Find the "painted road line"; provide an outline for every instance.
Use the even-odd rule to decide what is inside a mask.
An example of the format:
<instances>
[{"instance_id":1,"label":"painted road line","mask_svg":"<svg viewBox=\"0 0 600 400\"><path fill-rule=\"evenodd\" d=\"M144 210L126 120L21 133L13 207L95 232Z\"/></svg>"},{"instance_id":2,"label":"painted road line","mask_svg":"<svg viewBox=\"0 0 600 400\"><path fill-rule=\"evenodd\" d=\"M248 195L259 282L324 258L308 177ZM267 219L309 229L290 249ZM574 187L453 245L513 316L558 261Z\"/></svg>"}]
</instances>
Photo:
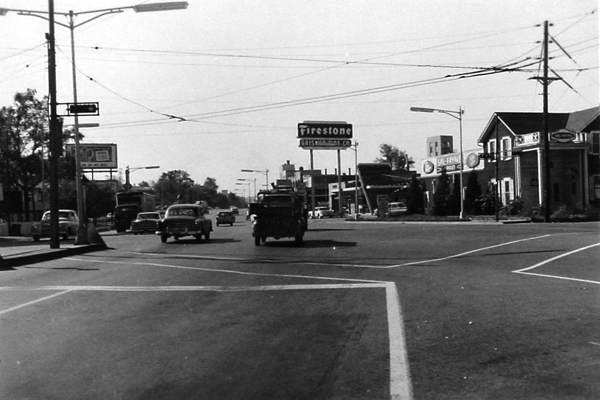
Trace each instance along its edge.
<instances>
[{"instance_id":1,"label":"painted road line","mask_svg":"<svg viewBox=\"0 0 600 400\"><path fill-rule=\"evenodd\" d=\"M402 264L392 265L385 268L394 268L422 264L431 262L444 261L450 259L461 257L466 255L475 253L480 252L491 249L528 241L542 239L551 236L550 234L535 237L516 240L476 249L461 253L445 257L427 260L413 262Z\"/></svg>"},{"instance_id":2,"label":"painted road line","mask_svg":"<svg viewBox=\"0 0 600 400\"><path fill-rule=\"evenodd\" d=\"M197 267L192 267L158 263L142 262L97 260L89 259L88 258L84 259L71 257L68 257L63 259L65 260L95 263L117 264L132 265L144 265L180 269L192 270L208 272L215 272L235 274L243 275L272 277L295 278L315 279L326 280L356 282L384 283L384 281L363 279L340 278L332 277L322 277L306 275L274 274L241 271L221 269L216 269Z\"/></svg>"},{"instance_id":3,"label":"painted road line","mask_svg":"<svg viewBox=\"0 0 600 400\"><path fill-rule=\"evenodd\" d=\"M397 400L412 399L412 386L410 378L408 359L407 355L402 312L399 298L396 286L392 281L386 284L387 311L390 349L390 392L392 400Z\"/></svg>"},{"instance_id":4,"label":"painted road line","mask_svg":"<svg viewBox=\"0 0 600 400\"><path fill-rule=\"evenodd\" d=\"M564 253L541 262L529 267L518 270L512 271L513 273L557 279L595 284L600 284L599 281L588 280L576 278L566 277L555 275L544 274L529 272L530 271L541 266L545 265L557 260L571 255L581 251L584 251L597 246L600 246L600 242L592 245L587 246Z\"/></svg>"},{"instance_id":5,"label":"painted road line","mask_svg":"<svg viewBox=\"0 0 600 400\"><path fill-rule=\"evenodd\" d=\"M392 400L412 400L412 387L410 378L402 313L396 285L392 282L380 282L378 283L326 284L304 285L284 285L250 286L164 286L157 287L149 286L131 286L127 287L115 286L45 286L24 288L20 287L0 287L0 291L28 290L61 291L48 296L1 311L0 314L5 313L70 292L83 291L155 292L196 291L237 292L262 291L304 290L384 288L386 292L386 309L388 325L390 370L390 394Z\"/></svg>"},{"instance_id":6,"label":"painted road line","mask_svg":"<svg viewBox=\"0 0 600 400\"><path fill-rule=\"evenodd\" d=\"M32 301L15 306L7 309L1 310L0 311L0 315L37 303L62 295L71 291L71 289L67 287L63 287L62 289L54 289L57 290L62 290L61 292L57 293ZM23 290L23 288L19 288L18 290ZM1 291L4 288L0 288Z\"/></svg>"}]
</instances>

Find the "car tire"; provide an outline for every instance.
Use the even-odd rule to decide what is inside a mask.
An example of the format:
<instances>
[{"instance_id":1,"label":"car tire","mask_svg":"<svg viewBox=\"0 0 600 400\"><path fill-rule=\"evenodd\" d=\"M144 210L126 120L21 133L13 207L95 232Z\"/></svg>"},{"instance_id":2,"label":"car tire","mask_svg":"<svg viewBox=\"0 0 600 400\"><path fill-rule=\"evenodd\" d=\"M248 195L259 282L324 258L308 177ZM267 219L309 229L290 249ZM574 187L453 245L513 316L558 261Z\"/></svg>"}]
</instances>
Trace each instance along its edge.
<instances>
[{"instance_id":1,"label":"car tire","mask_svg":"<svg viewBox=\"0 0 600 400\"><path fill-rule=\"evenodd\" d=\"M34 242L38 242L40 241L40 237L41 236L35 235L32 237Z\"/></svg>"},{"instance_id":2,"label":"car tire","mask_svg":"<svg viewBox=\"0 0 600 400\"><path fill-rule=\"evenodd\" d=\"M255 236L254 238L255 246L260 246L260 241L261 241L259 236Z\"/></svg>"},{"instance_id":3,"label":"car tire","mask_svg":"<svg viewBox=\"0 0 600 400\"><path fill-rule=\"evenodd\" d=\"M210 230L206 232L204 236L206 241L209 241L210 239Z\"/></svg>"},{"instance_id":4,"label":"car tire","mask_svg":"<svg viewBox=\"0 0 600 400\"><path fill-rule=\"evenodd\" d=\"M168 239L168 235L164 234L161 234L161 241L162 243L166 243Z\"/></svg>"}]
</instances>

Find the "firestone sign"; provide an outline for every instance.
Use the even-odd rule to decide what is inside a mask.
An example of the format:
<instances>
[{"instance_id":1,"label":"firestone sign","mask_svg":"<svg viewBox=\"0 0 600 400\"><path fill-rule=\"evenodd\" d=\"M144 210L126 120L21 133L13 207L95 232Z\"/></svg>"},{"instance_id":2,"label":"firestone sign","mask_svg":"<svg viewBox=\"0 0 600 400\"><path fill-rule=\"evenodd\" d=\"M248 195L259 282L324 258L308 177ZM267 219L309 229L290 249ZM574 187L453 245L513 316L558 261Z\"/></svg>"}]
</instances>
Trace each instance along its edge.
<instances>
[{"instance_id":1,"label":"firestone sign","mask_svg":"<svg viewBox=\"0 0 600 400\"><path fill-rule=\"evenodd\" d=\"M336 122L306 121L298 124L298 134L297 138L300 139L299 146L305 149L319 149L324 150L345 149L351 147L352 129L352 125L345 122Z\"/></svg>"}]
</instances>

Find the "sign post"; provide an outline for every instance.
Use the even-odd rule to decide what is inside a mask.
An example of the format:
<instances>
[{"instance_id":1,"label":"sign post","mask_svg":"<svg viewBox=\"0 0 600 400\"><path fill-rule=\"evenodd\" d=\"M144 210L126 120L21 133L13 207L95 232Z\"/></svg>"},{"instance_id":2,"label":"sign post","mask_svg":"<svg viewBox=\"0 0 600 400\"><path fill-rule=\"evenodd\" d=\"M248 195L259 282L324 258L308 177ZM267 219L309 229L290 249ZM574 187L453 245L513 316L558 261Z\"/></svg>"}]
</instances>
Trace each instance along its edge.
<instances>
[{"instance_id":1,"label":"sign post","mask_svg":"<svg viewBox=\"0 0 600 400\"><path fill-rule=\"evenodd\" d=\"M338 212L341 217L343 210L341 180L341 154L340 150L344 150L352 146L353 129L352 125L342 121L305 121L298 124L298 132L299 146L306 150L310 150L311 166L311 177L312 212L314 212L316 206L315 201L314 173L313 156L313 150L337 150L338 164Z\"/></svg>"}]
</instances>

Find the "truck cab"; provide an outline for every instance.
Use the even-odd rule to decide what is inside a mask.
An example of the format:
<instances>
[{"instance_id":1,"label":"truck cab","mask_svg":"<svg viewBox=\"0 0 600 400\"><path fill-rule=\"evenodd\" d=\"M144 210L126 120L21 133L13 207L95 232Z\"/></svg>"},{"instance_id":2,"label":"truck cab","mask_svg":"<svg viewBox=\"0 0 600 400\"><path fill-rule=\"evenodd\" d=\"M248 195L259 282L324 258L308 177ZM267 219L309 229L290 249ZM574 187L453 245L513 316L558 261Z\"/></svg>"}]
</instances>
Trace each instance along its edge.
<instances>
[{"instance_id":1,"label":"truck cab","mask_svg":"<svg viewBox=\"0 0 600 400\"><path fill-rule=\"evenodd\" d=\"M261 242L264 243L269 236L277 240L287 237L293 237L296 243L301 244L306 230L306 217L304 207L304 203L299 195L291 189L283 189L259 193L259 202L250 204L250 214L253 215L253 229L252 233L256 246L259 246Z\"/></svg>"}]
</instances>

